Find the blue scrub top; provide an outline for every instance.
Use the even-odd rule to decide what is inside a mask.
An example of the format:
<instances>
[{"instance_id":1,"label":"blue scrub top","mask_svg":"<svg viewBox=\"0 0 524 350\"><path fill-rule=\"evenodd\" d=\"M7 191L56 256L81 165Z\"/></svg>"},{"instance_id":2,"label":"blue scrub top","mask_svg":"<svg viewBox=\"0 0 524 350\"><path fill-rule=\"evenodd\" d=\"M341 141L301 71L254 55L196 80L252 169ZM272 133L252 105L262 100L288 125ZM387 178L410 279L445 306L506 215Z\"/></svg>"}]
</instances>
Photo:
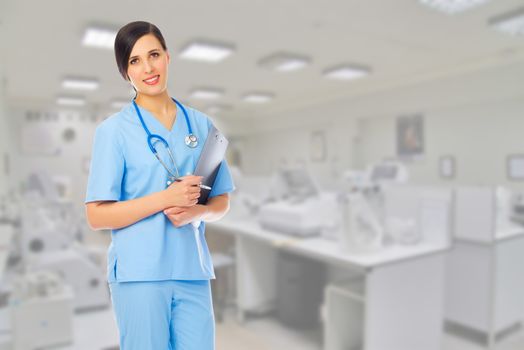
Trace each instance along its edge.
<instances>
[{"instance_id":1,"label":"blue scrub top","mask_svg":"<svg viewBox=\"0 0 524 350\"><path fill-rule=\"evenodd\" d=\"M176 228L163 213L159 212L125 228L112 230L112 241L108 253L108 269L107 273L109 282L177 280L203 280L215 278L212 262L205 238L205 223L192 223ZM85 202L104 201L123 201L142 197L165 189L169 174L155 157L147 145L147 135L140 122L133 105L130 103L117 113L109 117L97 127L94 139L89 177ZM193 173L212 122L206 115L185 105L193 132L199 139L197 148L189 148L184 141L189 129L180 107L171 131L167 129L146 109L139 107L145 122L151 133L161 135L169 144L181 176ZM209 198L235 190L227 162L223 159ZM162 152L163 161L171 168L172 164L166 152Z\"/></svg>"}]
</instances>

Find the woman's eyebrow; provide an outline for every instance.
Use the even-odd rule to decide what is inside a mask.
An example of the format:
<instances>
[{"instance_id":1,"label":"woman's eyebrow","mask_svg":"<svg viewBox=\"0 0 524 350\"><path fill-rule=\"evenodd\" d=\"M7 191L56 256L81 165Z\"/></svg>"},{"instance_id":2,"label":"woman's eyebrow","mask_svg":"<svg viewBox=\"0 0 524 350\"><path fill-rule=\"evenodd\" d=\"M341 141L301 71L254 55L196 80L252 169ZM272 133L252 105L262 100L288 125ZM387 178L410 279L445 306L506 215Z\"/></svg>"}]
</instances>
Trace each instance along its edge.
<instances>
[{"instance_id":1,"label":"woman's eyebrow","mask_svg":"<svg viewBox=\"0 0 524 350\"><path fill-rule=\"evenodd\" d=\"M159 51L159 49L153 49L149 51L148 54L153 53L151 52ZM132 55L129 59L129 60L140 57L137 55L133 56Z\"/></svg>"}]
</instances>

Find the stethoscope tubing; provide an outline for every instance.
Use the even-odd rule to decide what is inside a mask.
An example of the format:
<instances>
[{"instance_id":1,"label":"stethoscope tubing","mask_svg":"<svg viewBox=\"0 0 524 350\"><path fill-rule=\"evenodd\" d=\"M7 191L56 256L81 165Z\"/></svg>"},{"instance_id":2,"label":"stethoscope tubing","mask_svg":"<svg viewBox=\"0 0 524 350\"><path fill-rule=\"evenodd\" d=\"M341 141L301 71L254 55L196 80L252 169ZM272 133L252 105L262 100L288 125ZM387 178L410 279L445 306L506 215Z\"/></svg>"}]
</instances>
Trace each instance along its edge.
<instances>
[{"instance_id":1,"label":"stethoscope tubing","mask_svg":"<svg viewBox=\"0 0 524 350\"><path fill-rule=\"evenodd\" d=\"M155 156L170 175L173 181L179 177L179 171L169 146L169 143L161 136L157 134L152 134L147 127L140 111L136 102L133 98L133 104L142 126L145 131L147 135L147 142L150 149ZM193 148L198 145L198 140L196 136L197 135L193 135L191 126L187 112L183 105L173 98L172 99L175 103L182 111L185 118L188 129L189 134L185 137L185 142L188 147ZM166 148L169 156L175 168L177 174L175 174L171 171L160 157L155 147L154 148L154 143L160 141Z\"/></svg>"}]
</instances>

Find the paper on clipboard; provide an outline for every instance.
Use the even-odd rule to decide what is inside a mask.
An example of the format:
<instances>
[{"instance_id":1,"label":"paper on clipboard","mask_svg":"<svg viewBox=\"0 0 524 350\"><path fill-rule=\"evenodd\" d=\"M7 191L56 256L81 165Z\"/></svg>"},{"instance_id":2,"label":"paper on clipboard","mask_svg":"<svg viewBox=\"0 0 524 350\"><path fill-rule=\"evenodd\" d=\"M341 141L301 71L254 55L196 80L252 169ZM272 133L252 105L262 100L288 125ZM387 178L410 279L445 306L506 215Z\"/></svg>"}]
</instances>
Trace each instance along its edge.
<instances>
[{"instance_id":1,"label":"paper on clipboard","mask_svg":"<svg viewBox=\"0 0 524 350\"><path fill-rule=\"evenodd\" d=\"M228 144L228 141L222 133L213 125L212 125L209 131L193 175L202 176L202 184L213 188L214 182L222 161L224 159ZM206 204L211 190L201 189L201 194L198 201L198 204Z\"/></svg>"}]
</instances>

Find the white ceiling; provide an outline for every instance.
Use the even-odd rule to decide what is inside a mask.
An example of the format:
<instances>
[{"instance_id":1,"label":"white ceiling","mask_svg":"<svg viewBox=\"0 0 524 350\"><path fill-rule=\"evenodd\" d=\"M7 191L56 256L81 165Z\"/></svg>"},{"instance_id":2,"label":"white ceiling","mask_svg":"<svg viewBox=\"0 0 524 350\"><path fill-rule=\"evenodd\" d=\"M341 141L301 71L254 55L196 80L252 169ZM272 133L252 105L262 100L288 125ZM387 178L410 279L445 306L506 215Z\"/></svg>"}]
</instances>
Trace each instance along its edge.
<instances>
[{"instance_id":1,"label":"white ceiling","mask_svg":"<svg viewBox=\"0 0 524 350\"><path fill-rule=\"evenodd\" d=\"M169 87L171 94L202 110L215 103L188 99L189 92L196 87L218 87L225 90L225 96L216 102L233 106L224 115L229 118L242 118L291 109L317 101L356 95L485 67L491 67L524 60L524 37L510 37L495 31L486 24L489 18L522 6L522 0L493 0L465 13L449 16L420 5L417 0L343 0L321 1L308 0L122 1L67 0L61 1L2 0L2 28L5 32L6 90L8 101L13 104L36 104L53 105L57 95L69 94L60 87L64 76L85 76L99 79L102 88L94 92L83 93L93 110L104 110L114 98L130 99L129 88L119 75L112 51L81 47L81 40L85 27L94 22L118 28L132 20L145 20L157 24L163 33L172 56ZM235 44L236 53L218 65L185 61L175 58L179 49L196 37ZM278 51L287 51L312 57L312 65L300 71L288 73L270 72L256 65L261 58ZM368 78L351 82L330 81L322 77L323 70L341 63L352 63L370 66L373 74ZM276 100L264 105L250 105L241 100L242 95L252 90L273 92Z\"/></svg>"}]
</instances>

